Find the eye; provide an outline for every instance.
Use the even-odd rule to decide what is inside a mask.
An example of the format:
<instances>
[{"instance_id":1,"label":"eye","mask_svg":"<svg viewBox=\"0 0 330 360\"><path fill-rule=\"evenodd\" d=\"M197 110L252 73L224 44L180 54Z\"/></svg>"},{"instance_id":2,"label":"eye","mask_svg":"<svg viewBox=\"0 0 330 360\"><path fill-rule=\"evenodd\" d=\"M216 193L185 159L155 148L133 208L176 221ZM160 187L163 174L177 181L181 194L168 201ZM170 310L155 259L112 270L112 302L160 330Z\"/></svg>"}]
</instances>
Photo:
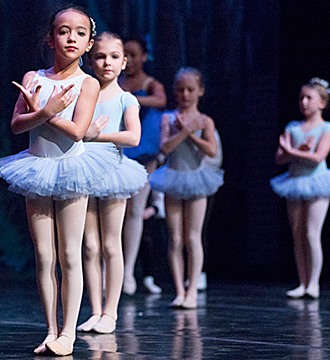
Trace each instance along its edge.
<instances>
[{"instance_id":1,"label":"eye","mask_svg":"<svg viewBox=\"0 0 330 360\"><path fill-rule=\"evenodd\" d=\"M59 32L60 35L64 35L69 33L68 29L61 29Z\"/></svg>"}]
</instances>

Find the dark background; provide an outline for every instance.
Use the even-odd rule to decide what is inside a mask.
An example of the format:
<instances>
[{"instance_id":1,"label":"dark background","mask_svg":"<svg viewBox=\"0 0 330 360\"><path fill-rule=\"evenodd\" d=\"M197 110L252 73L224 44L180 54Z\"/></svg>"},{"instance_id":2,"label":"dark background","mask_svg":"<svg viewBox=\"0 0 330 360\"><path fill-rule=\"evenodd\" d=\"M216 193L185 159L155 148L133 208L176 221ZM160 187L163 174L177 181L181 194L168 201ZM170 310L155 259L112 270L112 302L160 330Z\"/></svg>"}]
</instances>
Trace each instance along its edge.
<instances>
[{"instance_id":1,"label":"dark background","mask_svg":"<svg viewBox=\"0 0 330 360\"><path fill-rule=\"evenodd\" d=\"M269 188L269 178L285 170L275 167L274 155L279 135L290 120L300 118L297 103L300 86L314 76L330 79L330 5L328 1L290 0L162 0L92 0L70 2L86 7L96 21L99 32L109 29L123 36L135 32L148 35L151 56L145 70L164 84L168 95L168 108L173 108L172 86L174 74L182 66L195 66L205 75L206 93L201 104L201 110L213 118L222 138L226 176L226 183L215 196L215 202L207 233L207 268L209 277L224 280L246 281L293 282L296 278L291 237L287 222L284 201L276 197ZM61 1L0 1L0 50L1 87L0 156L12 154L28 147L28 135L13 136L10 131L11 114L19 91L10 84L12 80L20 81L26 71L51 66L50 53L43 44L50 16L57 7L68 3ZM0 279L34 280L34 257L25 217L24 199L7 191L3 180L0 184ZM322 280L325 287L330 279L330 227L329 215L323 230L324 266ZM164 252L164 268L166 263Z\"/></svg>"}]
</instances>

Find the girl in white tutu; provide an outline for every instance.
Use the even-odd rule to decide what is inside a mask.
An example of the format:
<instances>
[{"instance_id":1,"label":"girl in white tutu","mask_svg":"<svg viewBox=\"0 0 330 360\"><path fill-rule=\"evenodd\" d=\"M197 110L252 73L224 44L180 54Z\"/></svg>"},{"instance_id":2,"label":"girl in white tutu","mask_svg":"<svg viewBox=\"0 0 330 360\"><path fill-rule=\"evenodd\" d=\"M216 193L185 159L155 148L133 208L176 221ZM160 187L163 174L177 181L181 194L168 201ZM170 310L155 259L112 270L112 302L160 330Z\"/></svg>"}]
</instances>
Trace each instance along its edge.
<instances>
[{"instance_id":1,"label":"girl in white tutu","mask_svg":"<svg viewBox=\"0 0 330 360\"><path fill-rule=\"evenodd\" d=\"M319 295L319 280L322 268L323 258L321 242L322 227L328 210L330 193L330 171L327 167L326 160L330 150L330 123L323 119L322 112L327 106L329 99L329 85L327 81L314 77L309 83L302 86L299 98L300 111L305 116L303 121L293 121L288 124L283 135L280 136L278 149L276 155L276 161L278 165L289 164L289 171L271 180L271 187L279 196L287 198L287 212L291 227L294 243L294 250L300 286L287 292L287 296L294 298L307 296L317 299Z\"/></svg>"},{"instance_id":2,"label":"girl in white tutu","mask_svg":"<svg viewBox=\"0 0 330 360\"><path fill-rule=\"evenodd\" d=\"M99 91L99 82L82 71L79 66L80 57L92 48L95 31L95 23L81 8L71 7L58 12L51 18L47 44L54 50L54 65L49 69L29 72L24 76L22 85L16 84L21 92L15 106L11 124L13 132L17 134L29 131L30 137L29 149L20 153L0 160L0 174L10 184L9 189L26 197L27 216L36 254L37 278L42 302L44 307L48 329L48 334L42 343L34 350L35 354L67 355L72 353L75 339L76 324L81 301L83 286L81 250L88 195L97 191L101 183L108 181L107 177L113 167L113 163L120 156L115 148L101 149L90 152L85 151L82 140L91 122ZM61 330L58 320L58 306L59 288L56 268L58 255L62 278L61 292L63 315L63 325Z\"/></svg>"},{"instance_id":3,"label":"girl in white tutu","mask_svg":"<svg viewBox=\"0 0 330 360\"><path fill-rule=\"evenodd\" d=\"M123 91L118 84L118 77L126 65L123 42L118 35L105 32L96 38L94 46L90 54L91 64L95 74L101 85L101 89L94 115L94 119L86 135L86 139L92 142L85 143L86 151L93 151L96 147L107 148L112 141L120 148L121 158L115 163L116 167L112 173L111 182L103 184L108 192L112 188L111 194L107 197L98 196L97 192L91 195L89 199L84 236L84 262L85 278L92 308L92 316L85 322L78 327L78 331L91 331L99 333L111 333L115 331L117 316L117 310L123 282L123 270L124 272L121 234L126 205L126 199L137 193L147 182L147 173L144 167L137 162L122 155L122 147L137 146L140 139L141 129L139 117L139 105L137 99L131 93ZM102 264L104 259L105 269L105 304L102 308L103 290Z\"/></svg>"},{"instance_id":4,"label":"girl in white tutu","mask_svg":"<svg viewBox=\"0 0 330 360\"><path fill-rule=\"evenodd\" d=\"M148 177L152 188L165 194L165 207L170 236L169 255L172 272L176 289L176 298L170 303L170 307L175 308L180 307L186 309L197 308L197 281L201 272L203 263L203 253L201 235L207 203L207 197L215 193L223 183L223 171L216 167L209 165L203 160L206 156L215 157L217 153L217 145L213 120L198 110L198 102L204 91L201 74L198 70L191 68L182 68L175 77L174 90L178 108L174 112L165 113L162 118L162 131L161 136L162 152L167 155L166 165L157 170ZM188 259L188 268L189 288L185 291L184 280L184 247L186 248Z\"/></svg>"}]
</instances>

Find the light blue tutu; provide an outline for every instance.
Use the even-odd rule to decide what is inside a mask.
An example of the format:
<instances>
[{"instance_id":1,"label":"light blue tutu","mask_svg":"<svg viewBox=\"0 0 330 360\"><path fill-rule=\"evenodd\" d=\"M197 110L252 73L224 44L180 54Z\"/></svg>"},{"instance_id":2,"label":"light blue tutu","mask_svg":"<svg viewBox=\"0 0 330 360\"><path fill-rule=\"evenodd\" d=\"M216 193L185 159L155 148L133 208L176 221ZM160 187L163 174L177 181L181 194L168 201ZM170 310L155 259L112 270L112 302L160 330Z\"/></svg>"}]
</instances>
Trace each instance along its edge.
<instances>
[{"instance_id":1,"label":"light blue tutu","mask_svg":"<svg viewBox=\"0 0 330 360\"><path fill-rule=\"evenodd\" d=\"M270 180L270 184L274 192L280 196L285 198L294 199L302 199L306 200L315 198L326 197L330 197L330 170L327 170L310 175L293 177L290 177L289 172L280 175Z\"/></svg>"},{"instance_id":2,"label":"light blue tutu","mask_svg":"<svg viewBox=\"0 0 330 360\"><path fill-rule=\"evenodd\" d=\"M148 182L148 174L144 167L136 161L130 159L125 156L121 156L116 162L117 165L113 168L112 172L105 177L99 184L97 188L94 188L94 192L90 193L90 196L95 197L119 198L126 199L136 195L141 188ZM90 152L94 151L95 147L105 148L109 145L90 143L85 143L86 152Z\"/></svg>"},{"instance_id":3,"label":"light blue tutu","mask_svg":"<svg viewBox=\"0 0 330 360\"><path fill-rule=\"evenodd\" d=\"M117 170L119 157L118 150L112 145L105 147L94 146L93 151L84 151L79 155L68 157L43 157L32 155L28 149L17 154L0 159L0 175L9 185L9 190L15 193L31 198L42 196L52 197L57 200L77 198L85 195L96 194L101 197L107 197L112 195L113 187L106 186L114 180L118 181L115 174Z\"/></svg>"},{"instance_id":4,"label":"light blue tutu","mask_svg":"<svg viewBox=\"0 0 330 360\"><path fill-rule=\"evenodd\" d=\"M216 170L205 166L201 166L194 170L184 171L176 170L169 168L166 164L149 175L149 182L152 188L160 192L162 192L174 198L185 200L192 200L210 196L216 193L220 186L224 185L224 172L221 168Z\"/></svg>"}]
</instances>

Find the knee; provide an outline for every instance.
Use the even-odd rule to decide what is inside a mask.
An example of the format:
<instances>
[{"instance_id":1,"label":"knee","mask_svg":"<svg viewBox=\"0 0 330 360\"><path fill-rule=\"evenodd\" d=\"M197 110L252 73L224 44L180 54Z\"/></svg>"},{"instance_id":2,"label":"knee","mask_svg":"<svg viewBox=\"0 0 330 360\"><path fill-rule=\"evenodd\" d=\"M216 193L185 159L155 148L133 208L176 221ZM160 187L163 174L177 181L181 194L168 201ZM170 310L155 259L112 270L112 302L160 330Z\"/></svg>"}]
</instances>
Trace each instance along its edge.
<instances>
[{"instance_id":1,"label":"knee","mask_svg":"<svg viewBox=\"0 0 330 360\"><path fill-rule=\"evenodd\" d=\"M96 239L93 241L85 241L84 244L84 259L88 261L89 260L96 258L96 257L101 255L100 252L100 247Z\"/></svg>"},{"instance_id":2,"label":"knee","mask_svg":"<svg viewBox=\"0 0 330 360\"><path fill-rule=\"evenodd\" d=\"M174 253L181 253L183 250L183 241L181 237L177 236L176 236L172 238L171 239L169 243L169 252Z\"/></svg>"},{"instance_id":3,"label":"knee","mask_svg":"<svg viewBox=\"0 0 330 360\"><path fill-rule=\"evenodd\" d=\"M107 243L106 241L102 248L102 252L103 256L106 261L117 257L120 256L121 258L122 254L121 247L119 246L115 246L111 243L113 242L108 241Z\"/></svg>"},{"instance_id":4,"label":"knee","mask_svg":"<svg viewBox=\"0 0 330 360\"><path fill-rule=\"evenodd\" d=\"M48 249L46 252L46 250L44 251L40 250L36 252L36 257L39 270L49 270L53 267L55 267L56 262L56 258L54 254Z\"/></svg>"},{"instance_id":5,"label":"knee","mask_svg":"<svg viewBox=\"0 0 330 360\"><path fill-rule=\"evenodd\" d=\"M70 270L80 268L82 263L81 258L81 254L79 250L77 249L65 249L65 250L61 252L60 259L60 264L62 271L65 270Z\"/></svg>"}]
</instances>

